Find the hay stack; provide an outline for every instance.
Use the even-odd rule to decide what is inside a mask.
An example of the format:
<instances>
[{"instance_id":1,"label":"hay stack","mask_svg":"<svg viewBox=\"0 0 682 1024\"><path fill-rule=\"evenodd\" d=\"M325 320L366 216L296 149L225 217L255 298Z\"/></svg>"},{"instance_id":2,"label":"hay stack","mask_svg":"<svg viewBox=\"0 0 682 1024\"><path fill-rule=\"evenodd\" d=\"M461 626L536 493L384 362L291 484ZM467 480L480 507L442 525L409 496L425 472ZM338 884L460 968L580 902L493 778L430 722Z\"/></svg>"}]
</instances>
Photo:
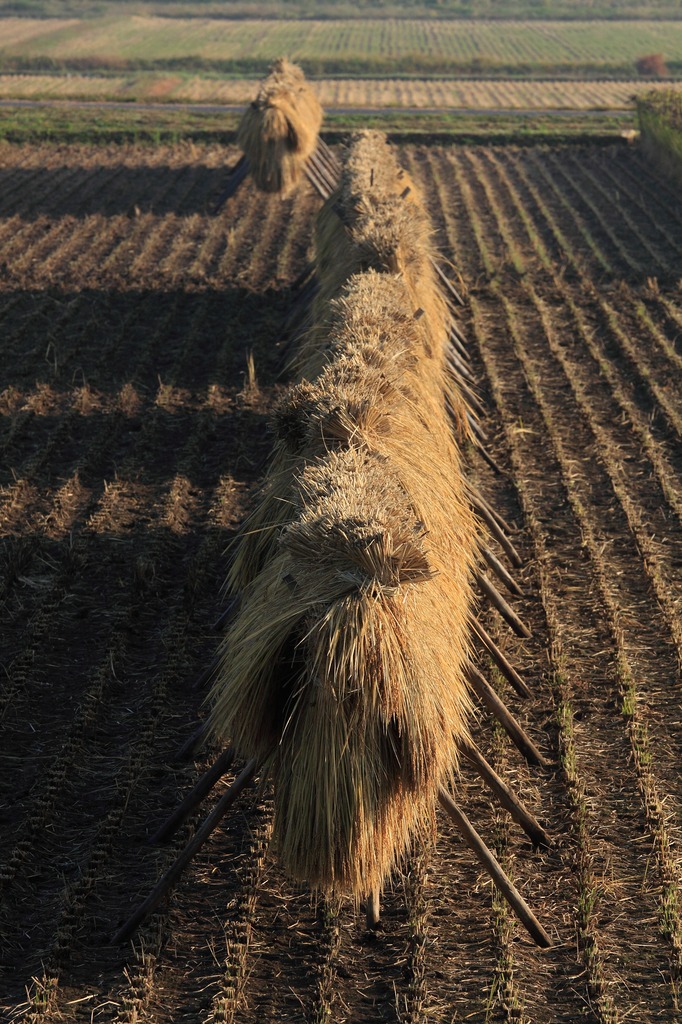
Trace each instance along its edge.
<instances>
[{"instance_id":1,"label":"hay stack","mask_svg":"<svg viewBox=\"0 0 682 1024\"><path fill-rule=\"evenodd\" d=\"M452 447L451 424L445 415L446 402L460 417L457 435L466 435L465 408L455 382L444 364L442 348L435 351L426 317L417 317L405 281L400 276L373 271L350 278L337 299L329 303L326 319L313 332L315 346L307 337L299 363L306 368L302 390L296 388L275 414L278 438L257 506L246 522L228 577L228 589L235 594L240 594L266 562L277 542L278 531L290 518L290 490L295 474L302 470L308 457L320 455L331 442L328 424L320 444L313 445L310 435L306 444L296 446L291 435L301 421L300 414L290 415L293 404L304 400L305 382L331 376L329 386L330 404L338 402L331 379L338 377L338 367L348 358L358 361L367 379L365 396L371 395L371 370L380 377L379 387L387 386L392 392L391 408L401 417L428 424L428 431L438 421L438 442L444 452ZM386 403L373 396L367 400L372 417L382 415L384 424L388 424ZM423 462L420 458L418 471L423 472Z\"/></svg>"},{"instance_id":2,"label":"hay stack","mask_svg":"<svg viewBox=\"0 0 682 1024\"><path fill-rule=\"evenodd\" d=\"M435 252L429 220L419 200L416 188L398 162L383 133L368 131L354 135L337 192L322 207L317 221L315 263L319 286L312 311L312 324L324 322L326 306L351 276L371 270L400 275L405 281L414 310L422 309L434 346L440 348L447 337L450 315L434 269ZM312 331L312 339L302 347L301 359L305 360L308 351L319 344ZM306 373L305 363L300 371Z\"/></svg>"},{"instance_id":3,"label":"hay stack","mask_svg":"<svg viewBox=\"0 0 682 1024\"><path fill-rule=\"evenodd\" d=\"M268 764L275 782L275 839L289 874L323 889L349 891L357 897L382 883L413 837L431 829L438 790L457 764L457 744L465 737L469 700L464 678L471 597L469 580L477 552L474 519L466 498L458 450L436 384L439 361L429 356L425 326L414 318L406 283L399 277L375 272L353 278L332 308L326 362L316 379L294 387L278 412L277 470L261 516L276 516L278 529L254 535L260 557L246 569L241 614L226 637L223 670L213 693L212 731L231 740L243 754Z\"/></svg>"},{"instance_id":4,"label":"hay stack","mask_svg":"<svg viewBox=\"0 0 682 1024\"><path fill-rule=\"evenodd\" d=\"M268 75L261 83L257 97L245 111L237 131L237 142L247 158L252 176L258 188L268 192L276 192L285 195L298 183L305 171L306 162L315 149L322 120L322 108L299 67L283 58L273 64Z\"/></svg>"}]
</instances>

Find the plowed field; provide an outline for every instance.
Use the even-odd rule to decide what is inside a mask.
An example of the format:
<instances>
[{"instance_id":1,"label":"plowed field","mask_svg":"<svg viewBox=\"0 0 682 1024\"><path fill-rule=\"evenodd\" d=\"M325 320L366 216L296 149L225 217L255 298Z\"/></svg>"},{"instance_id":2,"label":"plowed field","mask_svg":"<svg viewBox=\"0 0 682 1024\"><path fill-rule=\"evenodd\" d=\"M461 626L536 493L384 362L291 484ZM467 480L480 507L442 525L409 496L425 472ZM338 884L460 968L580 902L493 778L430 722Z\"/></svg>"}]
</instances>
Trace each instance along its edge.
<instances>
[{"instance_id":1,"label":"plowed field","mask_svg":"<svg viewBox=\"0 0 682 1024\"><path fill-rule=\"evenodd\" d=\"M132 943L113 947L109 939L191 835L193 821L165 848L145 842L212 756L178 763L175 753L202 714L203 693L191 685L215 651L227 546L254 497L269 445L267 413L282 386L282 329L293 282L304 265L317 198L307 189L284 203L244 189L216 216L212 211L234 152L219 148L5 148L0 151L0 251L3 597L0 885L2 889L0 1009L9 1020L174 1024L181 1022L378 1021L672 1022L682 1015L682 770L682 445L682 198L631 148L404 148L403 161L426 191L441 245L470 288L463 323L489 416L485 426L502 476L476 462L472 470L483 492L518 530L513 539L526 558L519 610L534 632L521 642L492 620L490 625L535 692L530 702L504 692L552 766L529 770L503 735L481 725L479 743L557 840L549 853L537 854L468 774L461 779L461 801L557 943L545 952L533 946L443 817L436 846L413 861L385 896L382 929L370 938L353 906L318 903L286 881L268 847L270 800L250 790Z\"/></svg>"}]
</instances>

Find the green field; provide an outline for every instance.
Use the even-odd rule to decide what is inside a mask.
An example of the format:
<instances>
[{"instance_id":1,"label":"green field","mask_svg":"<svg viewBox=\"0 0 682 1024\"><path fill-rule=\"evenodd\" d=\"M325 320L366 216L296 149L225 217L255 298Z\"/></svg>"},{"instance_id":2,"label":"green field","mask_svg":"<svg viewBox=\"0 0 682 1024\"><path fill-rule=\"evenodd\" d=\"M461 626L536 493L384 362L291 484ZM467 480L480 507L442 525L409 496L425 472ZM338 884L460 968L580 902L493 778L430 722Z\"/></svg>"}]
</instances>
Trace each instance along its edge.
<instances>
[{"instance_id":1,"label":"green field","mask_svg":"<svg viewBox=\"0 0 682 1024\"><path fill-rule=\"evenodd\" d=\"M555 18L567 19L682 18L680 6L676 0L392 0L290 0L0 0L0 15L10 15L50 17L94 17L122 12L152 14L176 17L259 17L278 18L307 17L349 17L396 16L503 19L518 18L540 19Z\"/></svg>"},{"instance_id":2,"label":"green field","mask_svg":"<svg viewBox=\"0 0 682 1024\"><path fill-rule=\"evenodd\" d=\"M165 69L200 68L226 73L262 72L273 58L285 54L301 63L308 74L359 74L420 73L453 75L463 73L632 75L637 57L654 52L662 53L672 74L682 72L682 21L517 21L512 23L416 19L243 20L167 18L134 15L93 19L52 19L7 18L1 22L0 69Z\"/></svg>"}]
</instances>

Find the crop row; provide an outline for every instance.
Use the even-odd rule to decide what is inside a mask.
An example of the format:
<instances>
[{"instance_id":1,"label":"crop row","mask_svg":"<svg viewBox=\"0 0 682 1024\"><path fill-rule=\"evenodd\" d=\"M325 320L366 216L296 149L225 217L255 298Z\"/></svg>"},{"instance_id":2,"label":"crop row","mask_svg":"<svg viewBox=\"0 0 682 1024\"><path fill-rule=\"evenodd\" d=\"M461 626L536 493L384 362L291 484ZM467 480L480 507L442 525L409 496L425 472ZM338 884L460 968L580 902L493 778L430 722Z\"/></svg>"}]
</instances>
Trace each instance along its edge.
<instances>
[{"instance_id":1,"label":"crop row","mask_svg":"<svg viewBox=\"0 0 682 1024\"><path fill-rule=\"evenodd\" d=\"M682 60L682 22L533 22L439 21L412 19L293 21L175 19L135 16L112 18L101 21L6 19L2 21L4 60L42 58L59 62L88 60L94 63L160 62L173 60L236 61L266 62L286 52L293 59L332 65L336 61L372 59L383 67L410 59L421 59L429 65L451 61L454 65L547 66L626 67L644 53L661 52L670 63Z\"/></svg>"},{"instance_id":2,"label":"crop row","mask_svg":"<svg viewBox=\"0 0 682 1024\"><path fill-rule=\"evenodd\" d=\"M561 81L477 80L427 79L320 79L315 84L315 92L326 109L355 107L462 108L472 109L591 109L631 108L634 94L652 88L638 80L614 81ZM0 99L60 99L161 101L203 103L246 104L254 97L256 86L252 79L224 79L156 73L121 76L22 74L0 76Z\"/></svg>"},{"instance_id":3,"label":"crop row","mask_svg":"<svg viewBox=\"0 0 682 1024\"><path fill-rule=\"evenodd\" d=\"M189 682L212 657L228 541L249 504L267 446L264 414L277 396L289 286L304 264L316 199L308 190L284 202L242 189L218 216L211 212L234 153L221 148L26 148L0 152L0 306L4 327L0 396L0 525L3 534L2 813L2 927L7 938L0 1013L37 1024L54 1021L299 1020L483 1020L621 1022L677 1019L682 968L682 817L680 688L682 553L682 304L679 291L682 214L677 194L634 147L539 149L406 147L404 161L427 195L440 243L469 286L466 335L491 413L484 425L503 475L475 464L475 481L518 532L513 539L527 559L522 615L533 627L533 639L520 641L499 624L497 637L535 690L530 706L504 694L553 766L530 772L502 735L476 737L490 759L514 784L557 841L552 851L539 857L465 773L457 785L482 832L559 944L549 953L532 947L443 820L436 845L396 877L383 906L384 931L368 943L352 906L321 903L286 882L266 848L270 824L269 796L255 791L236 809L130 949L110 946L111 933L185 842L190 822L169 849L155 850L144 841L204 765L175 763L175 750L203 712Z\"/></svg>"}]
</instances>

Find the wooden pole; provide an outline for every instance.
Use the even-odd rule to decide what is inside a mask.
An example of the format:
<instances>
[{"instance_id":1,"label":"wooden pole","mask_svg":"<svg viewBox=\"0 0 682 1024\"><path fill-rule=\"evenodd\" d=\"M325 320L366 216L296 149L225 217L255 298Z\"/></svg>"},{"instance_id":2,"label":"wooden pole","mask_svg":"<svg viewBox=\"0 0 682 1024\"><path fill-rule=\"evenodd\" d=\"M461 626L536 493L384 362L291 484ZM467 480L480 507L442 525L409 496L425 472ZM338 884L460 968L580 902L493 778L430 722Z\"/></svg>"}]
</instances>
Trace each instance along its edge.
<instances>
[{"instance_id":1,"label":"wooden pole","mask_svg":"<svg viewBox=\"0 0 682 1024\"><path fill-rule=\"evenodd\" d=\"M508 591L516 596L522 596L522 590L504 566L487 546L483 546L480 551L488 565L502 583L504 584Z\"/></svg>"},{"instance_id":2,"label":"wooden pole","mask_svg":"<svg viewBox=\"0 0 682 1024\"><path fill-rule=\"evenodd\" d=\"M321 179L318 173L308 160L305 170L306 175L313 186L319 194L324 200L328 199L331 193L325 184Z\"/></svg>"},{"instance_id":3,"label":"wooden pole","mask_svg":"<svg viewBox=\"0 0 682 1024\"><path fill-rule=\"evenodd\" d=\"M483 496L475 487L468 485L468 492L476 502L486 509L489 514L497 523L502 531L508 535L512 535L518 532L518 528L509 524L496 509L491 506Z\"/></svg>"},{"instance_id":4,"label":"wooden pole","mask_svg":"<svg viewBox=\"0 0 682 1024\"><path fill-rule=\"evenodd\" d=\"M204 722L198 727L197 727L187 740L183 744L178 751L175 757L175 762L181 762L190 758L195 752L200 743L204 738L208 730L208 723Z\"/></svg>"},{"instance_id":5,"label":"wooden pole","mask_svg":"<svg viewBox=\"0 0 682 1024\"><path fill-rule=\"evenodd\" d=\"M467 678L472 688L488 711L497 719L521 753L531 763L546 767L549 763L541 753L529 735L511 713L490 684L475 666L469 665L466 670Z\"/></svg>"},{"instance_id":6,"label":"wooden pole","mask_svg":"<svg viewBox=\"0 0 682 1024\"><path fill-rule=\"evenodd\" d=\"M462 754L497 798L501 804L526 833L534 845L546 847L551 846L551 840L544 829L526 807L517 795L498 775L473 742L460 741L458 745Z\"/></svg>"},{"instance_id":7,"label":"wooden pole","mask_svg":"<svg viewBox=\"0 0 682 1024\"><path fill-rule=\"evenodd\" d=\"M441 806L452 819L459 830L466 844L474 854L508 902L536 943L543 948L552 947L553 943L549 936L494 856L449 793L442 788L439 793L439 801Z\"/></svg>"},{"instance_id":8,"label":"wooden pole","mask_svg":"<svg viewBox=\"0 0 682 1024\"><path fill-rule=\"evenodd\" d=\"M474 492L470 492L472 506L489 528L490 532L495 538L504 551L512 564L517 567L522 567L523 561L514 546L508 538L485 502L480 501L478 496Z\"/></svg>"},{"instance_id":9,"label":"wooden pole","mask_svg":"<svg viewBox=\"0 0 682 1024\"><path fill-rule=\"evenodd\" d=\"M214 214L218 213L230 197L235 193L242 182L246 177L250 170L249 162L246 156L242 155L232 170L226 186L224 190L221 194L214 207Z\"/></svg>"},{"instance_id":10,"label":"wooden pole","mask_svg":"<svg viewBox=\"0 0 682 1024\"><path fill-rule=\"evenodd\" d=\"M519 695L525 697L530 697L532 694L528 686L494 642L482 625L472 617L470 621L472 629L490 654L493 660L499 669Z\"/></svg>"},{"instance_id":11,"label":"wooden pole","mask_svg":"<svg viewBox=\"0 0 682 1024\"><path fill-rule=\"evenodd\" d=\"M471 360L470 355L466 349L461 333L453 321L451 320L450 325L449 340L451 345L458 353L468 364Z\"/></svg>"},{"instance_id":12,"label":"wooden pole","mask_svg":"<svg viewBox=\"0 0 682 1024\"><path fill-rule=\"evenodd\" d=\"M152 912L207 840L218 825L220 821L255 774L258 763L253 759L247 764L230 788L225 792L198 830L194 837L160 880L147 898L116 933L112 940L112 944L118 944L129 938L147 916Z\"/></svg>"},{"instance_id":13,"label":"wooden pole","mask_svg":"<svg viewBox=\"0 0 682 1024\"><path fill-rule=\"evenodd\" d=\"M195 692L202 690L217 671L221 663L222 658L221 654L217 654L209 664L196 678L191 686L191 690Z\"/></svg>"},{"instance_id":14,"label":"wooden pole","mask_svg":"<svg viewBox=\"0 0 682 1024\"><path fill-rule=\"evenodd\" d=\"M524 638L528 638L532 635L529 629L516 614L486 576L480 572L476 572L475 577L476 581L482 592L485 596L510 626L517 635Z\"/></svg>"},{"instance_id":15,"label":"wooden pole","mask_svg":"<svg viewBox=\"0 0 682 1024\"><path fill-rule=\"evenodd\" d=\"M218 632L223 629L238 609L241 599L241 595L237 594L230 597L224 609L217 619L213 624L211 628L213 632Z\"/></svg>"},{"instance_id":16,"label":"wooden pole","mask_svg":"<svg viewBox=\"0 0 682 1024\"><path fill-rule=\"evenodd\" d=\"M368 930L374 930L378 927L380 919L380 895L378 887L368 894L366 905L366 921Z\"/></svg>"},{"instance_id":17,"label":"wooden pole","mask_svg":"<svg viewBox=\"0 0 682 1024\"><path fill-rule=\"evenodd\" d=\"M160 827L148 842L153 845L167 841L180 827L191 813L208 794L221 777L229 770L235 760L235 751L229 746L201 777L176 809Z\"/></svg>"},{"instance_id":18,"label":"wooden pole","mask_svg":"<svg viewBox=\"0 0 682 1024\"><path fill-rule=\"evenodd\" d=\"M493 470L497 474L501 476L507 476L506 473L499 464L485 447L483 444L478 444L477 449L485 461Z\"/></svg>"},{"instance_id":19,"label":"wooden pole","mask_svg":"<svg viewBox=\"0 0 682 1024\"><path fill-rule=\"evenodd\" d=\"M451 295L460 306L464 306L465 304L461 296L441 267L434 258L432 259L432 263L437 274L445 291Z\"/></svg>"}]
</instances>

